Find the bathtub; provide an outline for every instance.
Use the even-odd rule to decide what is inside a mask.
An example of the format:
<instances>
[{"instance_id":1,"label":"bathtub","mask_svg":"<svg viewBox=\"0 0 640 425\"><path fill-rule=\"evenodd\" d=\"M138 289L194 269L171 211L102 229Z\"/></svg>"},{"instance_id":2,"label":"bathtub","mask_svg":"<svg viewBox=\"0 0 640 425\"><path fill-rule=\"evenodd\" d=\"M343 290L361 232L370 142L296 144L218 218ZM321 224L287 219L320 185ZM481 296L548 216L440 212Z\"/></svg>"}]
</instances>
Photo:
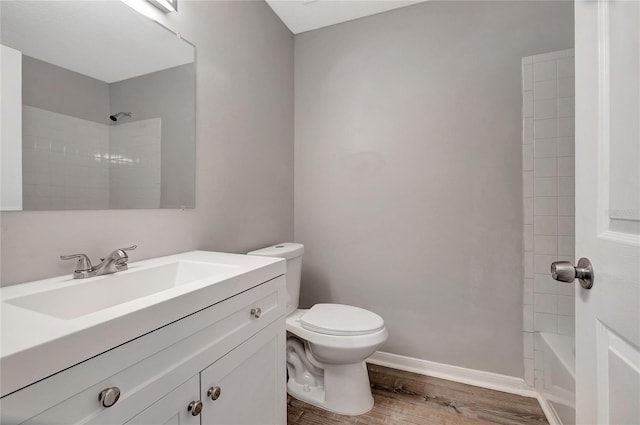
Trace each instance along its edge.
<instances>
[{"instance_id":1,"label":"bathtub","mask_svg":"<svg viewBox=\"0 0 640 425\"><path fill-rule=\"evenodd\" d=\"M575 424L575 338L562 335L540 332L537 336L542 347L543 363L543 372L541 381L537 382L537 390L540 395L540 401L544 404L543 408L547 414L551 423L556 422L560 425L570 425Z\"/></svg>"}]
</instances>

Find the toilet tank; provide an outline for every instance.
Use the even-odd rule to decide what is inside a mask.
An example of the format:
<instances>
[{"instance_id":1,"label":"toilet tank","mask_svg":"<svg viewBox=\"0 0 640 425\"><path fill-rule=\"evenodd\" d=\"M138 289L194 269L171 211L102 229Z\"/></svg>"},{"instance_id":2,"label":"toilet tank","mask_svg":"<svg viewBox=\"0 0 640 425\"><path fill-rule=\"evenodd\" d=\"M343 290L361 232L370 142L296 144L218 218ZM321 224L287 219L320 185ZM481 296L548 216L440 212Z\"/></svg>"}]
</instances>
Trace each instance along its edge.
<instances>
[{"instance_id":1,"label":"toilet tank","mask_svg":"<svg viewBox=\"0 0 640 425\"><path fill-rule=\"evenodd\" d=\"M304 245L297 243L282 243L246 253L249 255L253 255L282 258L286 259L287 272L286 273L286 284L288 297L287 302L287 315L298 308L300 288L302 256L304 252Z\"/></svg>"}]
</instances>

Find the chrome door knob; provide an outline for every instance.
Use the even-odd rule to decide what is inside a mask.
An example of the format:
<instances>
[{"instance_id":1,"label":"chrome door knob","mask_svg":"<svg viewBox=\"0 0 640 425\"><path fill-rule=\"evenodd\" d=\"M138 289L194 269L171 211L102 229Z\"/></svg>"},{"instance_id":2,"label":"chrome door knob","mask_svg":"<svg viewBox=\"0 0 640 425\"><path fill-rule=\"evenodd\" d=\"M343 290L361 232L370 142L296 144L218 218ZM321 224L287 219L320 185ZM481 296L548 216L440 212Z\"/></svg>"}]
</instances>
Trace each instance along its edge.
<instances>
[{"instance_id":1,"label":"chrome door knob","mask_svg":"<svg viewBox=\"0 0 640 425\"><path fill-rule=\"evenodd\" d=\"M118 400L120 396L120 391L118 387L113 387L103 390L99 395L99 401L103 407L108 408L114 405Z\"/></svg>"},{"instance_id":2,"label":"chrome door knob","mask_svg":"<svg viewBox=\"0 0 640 425\"><path fill-rule=\"evenodd\" d=\"M572 263L568 261L563 261L553 262L551 265L551 272L552 278L558 281L570 283L577 279L580 281L581 286L585 289L591 289L594 282L594 274L592 265L589 259L583 257L579 259L577 266L574 267Z\"/></svg>"},{"instance_id":3,"label":"chrome door knob","mask_svg":"<svg viewBox=\"0 0 640 425\"><path fill-rule=\"evenodd\" d=\"M207 396L212 399L211 400L215 401L216 400L220 397L221 393L221 388L218 386L214 386L216 387L211 387L208 389Z\"/></svg>"},{"instance_id":4,"label":"chrome door knob","mask_svg":"<svg viewBox=\"0 0 640 425\"><path fill-rule=\"evenodd\" d=\"M251 316L252 316L257 319L258 318L260 317L262 313L261 308L252 308L250 312Z\"/></svg>"},{"instance_id":5,"label":"chrome door knob","mask_svg":"<svg viewBox=\"0 0 640 425\"><path fill-rule=\"evenodd\" d=\"M201 413L203 406L203 405L202 401L198 400L199 401L193 401L189 404L188 409L192 416L197 416Z\"/></svg>"}]
</instances>

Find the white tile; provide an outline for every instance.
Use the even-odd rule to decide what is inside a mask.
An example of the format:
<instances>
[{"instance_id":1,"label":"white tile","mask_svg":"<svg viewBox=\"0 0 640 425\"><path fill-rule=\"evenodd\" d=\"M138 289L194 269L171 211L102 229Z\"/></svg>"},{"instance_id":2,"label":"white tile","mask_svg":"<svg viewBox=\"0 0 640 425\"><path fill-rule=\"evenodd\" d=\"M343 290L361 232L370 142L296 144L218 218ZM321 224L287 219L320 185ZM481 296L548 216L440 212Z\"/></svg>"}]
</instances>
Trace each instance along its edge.
<instances>
[{"instance_id":1,"label":"white tile","mask_svg":"<svg viewBox=\"0 0 640 425\"><path fill-rule=\"evenodd\" d=\"M534 171L534 144L523 144L523 171Z\"/></svg>"},{"instance_id":2,"label":"white tile","mask_svg":"<svg viewBox=\"0 0 640 425\"><path fill-rule=\"evenodd\" d=\"M533 278L534 276L534 256L533 252L525 252L524 255L524 272L525 278Z\"/></svg>"},{"instance_id":3,"label":"white tile","mask_svg":"<svg viewBox=\"0 0 640 425\"><path fill-rule=\"evenodd\" d=\"M558 236L558 248L557 253L560 255L564 255L575 256L575 236Z\"/></svg>"},{"instance_id":4,"label":"white tile","mask_svg":"<svg viewBox=\"0 0 640 425\"><path fill-rule=\"evenodd\" d=\"M556 216L558 213L558 197L534 197L534 214L537 216Z\"/></svg>"},{"instance_id":5,"label":"white tile","mask_svg":"<svg viewBox=\"0 0 640 425\"><path fill-rule=\"evenodd\" d=\"M534 98L536 101L544 99L555 99L557 96L557 84L556 80L552 80L548 81L542 81L534 82Z\"/></svg>"},{"instance_id":6,"label":"white tile","mask_svg":"<svg viewBox=\"0 0 640 425\"><path fill-rule=\"evenodd\" d=\"M533 172L531 171L527 171L523 172L523 194L524 198L533 197L534 193L534 185Z\"/></svg>"},{"instance_id":7,"label":"white tile","mask_svg":"<svg viewBox=\"0 0 640 425\"><path fill-rule=\"evenodd\" d=\"M552 138L550 139L536 139L534 145L535 145L534 154L535 158L555 158L557 155L557 139Z\"/></svg>"},{"instance_id":8,"label":"white tile","mask_svg":"<svg viewBox=\"0 0 640 425\"><path fill-rule=\"evenodd\" d=\"M548 99L536 100L534 104L534 112L533 114L534 120L543 119L556 118L558 113L558 102L555 98L553 99Z\"/></svg>"},{"instance_id":9,"label":"white tile","mask_svg":"<svg viewBox=\"0 0 640 425\"><path fill-rule=\"evenodd\" d=\"M571 216L558 216L558 236L575 236L575 218Z\"/></svg>"},{"instance_id":10,"label":"white tile","mask_svg":"<svg viewBox=\"0 0 640 425\"><path fill-rule=\"evenodd\" d=\"M534 313L545 313L556 314L557 310L557 296L554 294L547 294L536 293L534 296Z\"/></svg>"},{"instance_id":11,"label":"white tile","mask_svg":"<svg viewBox=\"0 0 640 425\"><path fill-rule=\"evenodd\" d=\"M535 385L534 372L534 364L533 359L525 358L524 361L524 379L527 386L532 387Z\"/></svg>"},{"instance_id":12,"label":"white tile","mask_svg":"<svg viewBox=\"0 0 640 425\"><path fill-rule=\"evenodd\" d=\"M524 357L527 359L532 359L534 354L534 333L530 332L524 332L523 335L523 345Z\"/></svg>"},{"instance_id":13,"label":"white tile","mask_svg":"<svg viewBox=\"0 0 640 425\"><path fill-rule=\"evenodd\" d=\"M532 117L528 117L523 119L523 143L526 144L530 144L534 142L534 126L533 119Z\"/></svg>"},{"instance_id":14,"label":"white tile","mask_svg":"<svg viewBox=\"0 0 640 425\"><path fill-rule=\"evenodd\" d=\"M575 316L575 300L573 296L557 295L557 314L567 316Z\"/></svg>"},{"instance_id":15,"label":"white tile","mask_svg":"<svg viewBox=\"0 0 640 425\"><path fill-rule=\"evenodd\" d=\"M557 133L558 137L574 137L575 133L575 119L572 117L566 117L562 118L558 118ZM536 137L535 134L535 128L534 131L534 137Z\"/></svg>"},{"instance_id":16,"label":"white tile","mask_svg":"<svg viewBox=\"0 0 640 425\"><path fill-rule=\"evenodd\" d=\"M552 52L539 54L532 56L532 60L534 64L539 62L555 60L567 57L568 55L568 51L566 50L561 50L557 51Z\"/></svg>"},{"instance_id":17,"label":"white tile","mask_svg":"<svg viewBox=\"0 0 640 425\"><path fill-rule=\"evenodd\" d=\"M575 177L558 177L558 195L563 197L568 196L575 196Z\"/></svg>"},{"instance_id":18,"label":"white tile","mask_svg":"<svg viewBox=\"0 0 640 425\"><path fill-rule=\"evenodd\" d=\"M534 115L534 106L533 91L526 91L524 92L523 93L523 117L533 117Z\"/></svg>"},{"instance_id":19,"label":"white tile","mask_svg":"<svg viewBox=\"0 0 640 425\"><path fill-rule=\"evenodd\" d=\"M534 231L535 235L545 235L552 236L557 235L558 225L558 220L556 216L534 216Z\"/></svg>"},{"instance_id":20,"label":"white tile","mask_svg":"<svg viewBox=\"0 0 640 425\"><path fill-rule=\"evenodd\" d=\"M557 196L557 177L536 177L534 180L534 196L538 197L541 196Z\"/></svg>"},{"instance_id":21,"label":"white tile","mask_svg":"<svg viewBox=\"0 0 640 425\"><path fill-rule=\"evenodd\" d=\"M535 370L534 373L534 387L537 392L541 394L544 390L544 372L541 370Z\"/></svg>"},{"instance_id":22,"label":"white tile","mask_svg":"<svg viewBox=\"0 0 640 425\"><path fill-rule=\"evenodd\" d=\"M534 82L550 80L555 80L557 77L557 61L547 61L544 62L533 63Z\"/></svg>"},{"instance_id":23,"label":"white tile","mask_svg":"<svg viewBox=\"0 0 640 425\"><path fill-rule=\"evenodd\" d=\"M570 48L572 49L568 49L566 50L567 54L567 57L575 57L575 48Z\"/></svg>"},{"instance_id":24,"label":"white tile","mask_svg":"<svg viewBox=\"0 0 640 425\"><path fill-rule=\"evenodd\" d=\"M555 314L539 313L534 313L534 330L540 332L557 332L557 317Z\"/></svg>"},{"instance_id":25,"label":"white tile","mask_svg":"<svg viewBox=\"0 0 640 425\"><path fill-rule=\"evenodd\" d=\"M558 316L557 321L558 333L562 335L575 336L575 317L569 316Z\"/></svg>"},{"instance_id":26,"label":"white tile","mask_svg":"<svg viewBox=\"0 0 640 425\"><path fill-rule=\"evenodd\" d=\"M524 251L534 251L534 242L533 225L524 225L523 228Z\"/></svg>"},{"instance_id":27,"label":"white tile","mask_svg":"<svg viewBox=\"0 0 640 425\"><path fill-rule=\"evenodd\" d=\"M575 216L575 197L558 197L558 216Z\"/></svg>"},{"instance_id":28,"label":"white tile","mask_svg":"<svg viewBox=\"0 0 640 425\"><path fill-rule=\"evenodd\" d=\"M566 157L562 157L557 159L558 171L558 176L575 176L575 157L568 156Z\"/></svg>"},{"instance_id":29,"label":"white tile","mask_svg":"<svg viewBox=\"0 0 640 425\"><path fill-rule=\"evenodd\" d=\"M557 64L557 78L569 77L573 77L575 74L575 62L574 57L568 57L566 58L558 59Z\"/></svg>"},{"instance_id":30,"label":"white tile","mask_svg":"<svg viewBox=\"0 0 640 425\"><path fill-rule=\"evenodd\" d=\"M556 288L558 284L550 275L549 270L544 274L534 274L534 293L554 294L557 292Z\"/></svg>"},{"instance_id":31,"label":"white tile","mask_svg":"<svg viewBox=\"0 0 640 425\"><path fill-rule=\"evenodd\" d=\"M524 198L523 207L523 217L524 223L525 225L530 224L532 225L534 222L534 198Z\"/></svg>"},{"instance_id":32,"label":"white tile","mask_svg":"<svg viewBox=\"0 0 640 425\"><path fill-rule=\"evenodd\" d=\"M575 117L575 101L573 97L568 98L559 98L557 102L557 117Z\"/></svg>"},{"instance_id":33,"label":"white tile","mask_svg":"<svg viewBox=\"0 0 640 425\"><path fill-rule=\"evenodd\" d=\"M554 138L557 136L558 124L558 120L555 118L551 119L534 120L534 139L547 138Z\"/></svg>"},{"instance_id":34,"label":"white tile","mask_svg":"<svg viewBox=\"0 0 640 425\"><path fill-rule=\"evenodd\" d=\"M554 255L558 254L558 236L547 236L539 235L535 237L535 246L534 250L535 254L543 254ZM533 235L533 228L531 232Z\"/></svg>"},{"instance_id":35,"label":"white tile","mask_svg":"<svg viewBox=\"0 0 640 425\"><path fill-rule=\"evenodd\" d=\"M533 332L534 330L534 326L533 305L524 305L523 308L523 330L526 332Z\"/></svg>"},{"instance_id":36,"label":"white tile","mask_svg":"<svg viewBox=\"0 0 640 425\"><path fill-rule=\"evenodd\" d=\"M534 370L539 371L543 371L544 369L544 352L540 350L534 350Z\"/></svg>"},{"instance_id":37,"label":"white tile","mask_svg":"<svg viewBox=\"0 0 640 425\"><path fill-rule=\"evenodd\" d=\"M550 274L550 267L553 262L559 259L557 255L540 255L536 254L534 257L534 274Z\"/></svg>"},{"instance_id":38,"label":"white tile","mask_svg":"<svg viewBox=\"0 0 640 425\"><path fill-rule=\"evenodd\" d=\"M534 173L536 177L554 177L558 175L558 167L556 158L536 158L534 162Z\"/></svg>"},{"instance_id":39,"label":"white tile","mask_svg":"<svg viewBox=\"0 0 640 425\"><path fill-rule=\"evenodd\" d=\"M534 298L533 299L534 289L534 279L526 278L524 280L523 302L523 304L533 304Z\"/></svg>"},{"instance_id":40,"label":"white tile","mask_svg":"<svg viewBox=\"0 0 640 425\"><path fill-rule=\"evenodd\" d=\"M568 137L566 138L561 138L557 139L557 157L574 156L575 154L575 141L573 137ZM537 147L537 141L536 143L536 149Z\"/></svg>"},{"instance_id":41,"label":"white tile","mask_svg":"<svg viewBox=\"0 0 640 425\"><path fill-rule=\"evenodd\" d=\"M575 94L575 79L572 77L568 77L566 78L559 78L557 87L558 89L558 97L573 97Z\"/></svg>"},{"instance_id":42,"label":"white tile","mask_svg":"<svg viewBox=\"0 0 640 425\"><path fill-rule=\"evenodd\" d=\"M522 87L523 91L528 91L533 90L533 66L530 64L526 65L523 65L522 70Z\"/></svg>"}]
</instances>

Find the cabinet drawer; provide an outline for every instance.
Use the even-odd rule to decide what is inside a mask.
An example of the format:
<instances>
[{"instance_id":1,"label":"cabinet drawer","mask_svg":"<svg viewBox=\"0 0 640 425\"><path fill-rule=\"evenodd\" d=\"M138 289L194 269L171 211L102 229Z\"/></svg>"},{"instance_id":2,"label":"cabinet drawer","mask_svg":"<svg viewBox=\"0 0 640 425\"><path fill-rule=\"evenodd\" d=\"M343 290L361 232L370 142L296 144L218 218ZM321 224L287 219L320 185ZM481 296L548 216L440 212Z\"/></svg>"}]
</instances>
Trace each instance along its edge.
<instances>
[{"instance_id":1,"label":"cabinet drawer","mask_svg":"<svg viewBox=\"0 0 640 425\"><path fill-rule=\"evenodd\" d=\"M281 276L191 315L93 358L10 395L2 398L2 424L26 423L69 424L89 423L94 424L112 424L123 423L231 350L275 320L283 321L286 308L286 292L284 280ZM118 387L121 394L119 400L111 408L101 407L98 396L103 389ZM258 318L251 314L253 308L262 310Z\"/></svg>"}]
</instances>

